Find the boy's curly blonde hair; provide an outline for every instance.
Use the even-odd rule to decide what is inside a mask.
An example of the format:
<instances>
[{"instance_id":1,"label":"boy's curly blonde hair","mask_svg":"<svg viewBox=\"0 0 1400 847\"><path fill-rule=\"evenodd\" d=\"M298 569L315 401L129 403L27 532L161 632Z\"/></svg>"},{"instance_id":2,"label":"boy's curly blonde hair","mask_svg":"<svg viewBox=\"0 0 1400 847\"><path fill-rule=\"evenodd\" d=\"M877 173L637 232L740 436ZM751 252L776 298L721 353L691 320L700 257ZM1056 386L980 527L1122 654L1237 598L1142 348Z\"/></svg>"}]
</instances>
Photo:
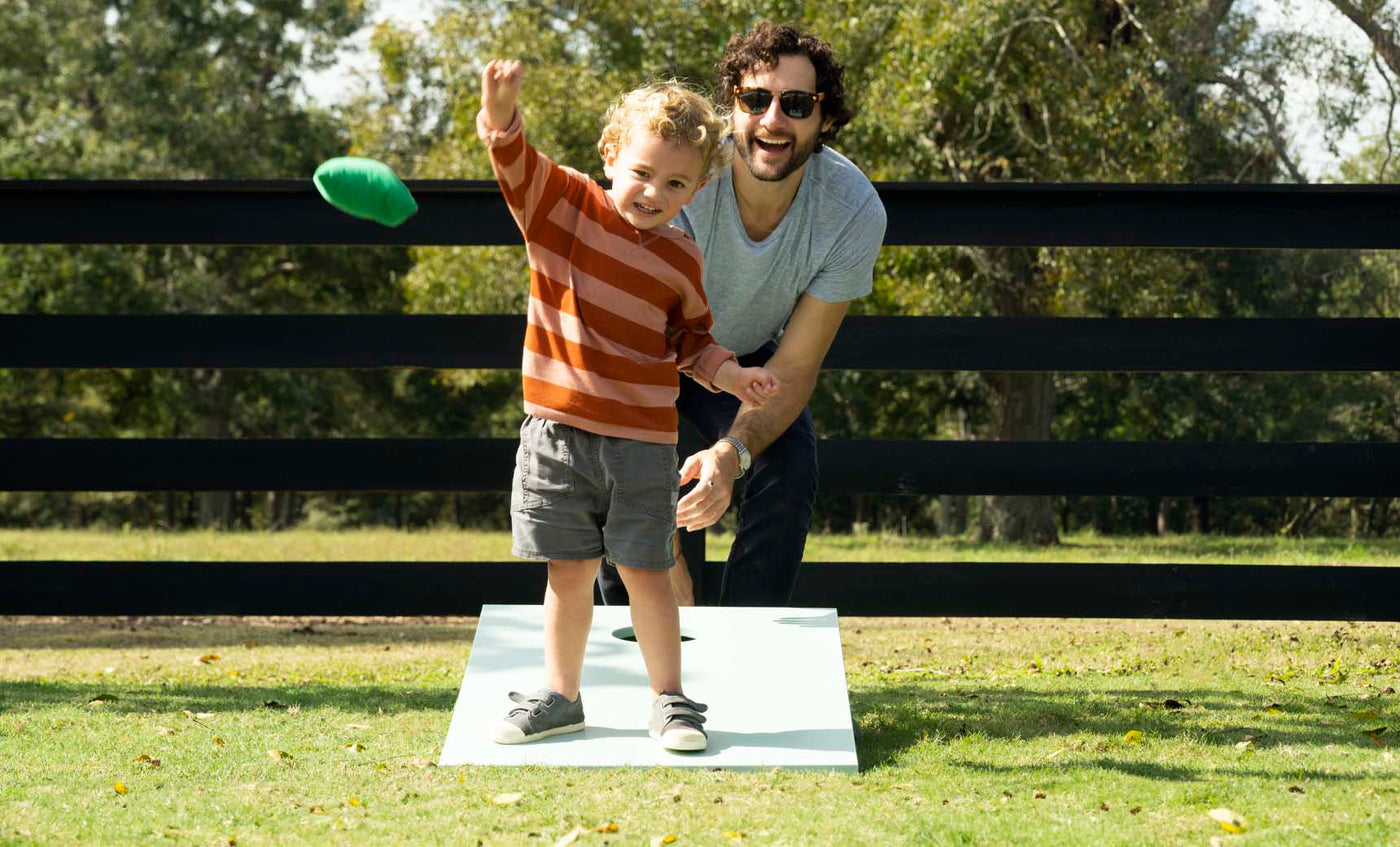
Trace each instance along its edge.
<instances>
[{"instance_id":1,"label":"boy's curly blonde hair","mask_svg":"<svg viewBox=\"0 0 1400 847\"><path fill-rule=\"evenodd\" d=\"M708 99L675 79L647 85L624 94L609 107L597 148L605 162L615 156L634 129L643 129L667 141L690 144L700 152L702 159L701 182L708 180L729 163L730 146L721 143L729 134L729 120Z\"/></svg>"}]
</instances>

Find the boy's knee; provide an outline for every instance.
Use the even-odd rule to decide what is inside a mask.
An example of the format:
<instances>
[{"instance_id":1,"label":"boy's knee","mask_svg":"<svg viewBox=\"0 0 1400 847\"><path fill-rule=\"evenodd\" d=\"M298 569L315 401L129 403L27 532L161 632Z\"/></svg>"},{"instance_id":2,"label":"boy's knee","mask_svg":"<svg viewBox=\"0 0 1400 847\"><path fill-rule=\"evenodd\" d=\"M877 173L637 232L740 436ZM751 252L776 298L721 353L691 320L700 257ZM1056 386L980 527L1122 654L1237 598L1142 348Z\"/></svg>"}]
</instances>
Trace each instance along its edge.
<instances>
[{"instance_id":1,"label":"boy's knee","mask_svg":"<svg viewBox=\"0 0 1400 847\"><path fill-rule=\"evenodd\" d=\"M548 576L550 581L558 586L592 585L600 564L599 560L583 560L581 561L549 561L548 566Z\"/></svg>"},{"instance_id":2,"label":"boy's knee","mask_svg":"<svg viewBox=\"0 0 1400 847\"><path fill-rule=\"evenodd\" d=\"M617 570L622 579L623 583L629 587L636 586L645 586L653 583L669 585L669 569L661 569L630 567L618 563Z\"/></svg>"}]
</instances>

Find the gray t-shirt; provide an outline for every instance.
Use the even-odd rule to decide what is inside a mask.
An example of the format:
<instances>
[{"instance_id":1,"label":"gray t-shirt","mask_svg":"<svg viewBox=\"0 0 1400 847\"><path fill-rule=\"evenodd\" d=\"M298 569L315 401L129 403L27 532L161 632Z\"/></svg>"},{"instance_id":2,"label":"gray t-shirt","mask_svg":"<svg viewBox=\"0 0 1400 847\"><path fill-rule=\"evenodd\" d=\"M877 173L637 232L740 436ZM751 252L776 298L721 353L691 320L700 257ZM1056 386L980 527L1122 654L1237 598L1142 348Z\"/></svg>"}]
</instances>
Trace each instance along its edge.
<instances>
[{"instance_id":1,"label":"gray t-shirt","mask_svg":"<svg viewBox=\"0 0 1400 847\"><path fill-rule=\"evenodd\" d=\"M826 146L809 158L797 194L778 228L760 243L750 239L744 229L735 198L731 170L727 168L702 189L674 222L696 239L704 258L704 287L714 321L712 333L718 342L741 356L780 336L800 295L807 293L825 302L842 302L862 297L873 290L873 266L886 229L886 212L872 184L848 159Z\"/></svg>"}]
</instances>

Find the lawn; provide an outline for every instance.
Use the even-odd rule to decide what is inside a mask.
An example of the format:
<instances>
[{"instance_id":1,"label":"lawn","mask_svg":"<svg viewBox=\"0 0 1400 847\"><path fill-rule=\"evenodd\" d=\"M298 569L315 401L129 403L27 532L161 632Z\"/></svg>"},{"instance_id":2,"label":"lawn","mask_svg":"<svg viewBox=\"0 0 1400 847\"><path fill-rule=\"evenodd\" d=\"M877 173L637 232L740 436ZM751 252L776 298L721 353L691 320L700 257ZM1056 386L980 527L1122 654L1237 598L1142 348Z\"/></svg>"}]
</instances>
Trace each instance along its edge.
<instances>
[{"instance_id":1,"label":"lawn","mask_svg":"<svg viewBox=\"0 0 1400 847\"><path fill-rule=\"evenodd\" d=\"M861 773L435 768L474 632L474 619L7 618L0 632L0 843L324 843L653 844L674 836L676 844L1209 844L1400 844L1400 699L1400 624L1007 619L845 618L842 638ZM250 535L0 531L0 559L507 559L500 533L293 533ZM1318 540L1072 537L1064 548L1045 551L871 536L813 538L809 560L863 559L1330 562L1400 564L1397 545ZM1244 818L1244 832L1231 834L1207 815L1222 806ZM710 556L720 556L728 538L711 540Z\"/></svg>"}]
</instances>

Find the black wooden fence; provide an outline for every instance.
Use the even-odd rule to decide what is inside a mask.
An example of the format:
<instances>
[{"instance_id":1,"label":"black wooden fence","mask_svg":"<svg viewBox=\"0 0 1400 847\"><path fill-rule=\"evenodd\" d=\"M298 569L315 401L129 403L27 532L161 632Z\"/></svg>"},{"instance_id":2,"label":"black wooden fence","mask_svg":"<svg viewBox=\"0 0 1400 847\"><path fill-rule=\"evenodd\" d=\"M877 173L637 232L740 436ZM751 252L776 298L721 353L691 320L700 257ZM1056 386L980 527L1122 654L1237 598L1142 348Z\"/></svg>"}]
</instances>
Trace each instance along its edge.
<instances>
[{"instance_id":1,"label":"black wooden fence","mask_svg":"<svg viewBox=\"0 0 1400 847\"><path fill-rule=\"evenodd\" d=\"M1400 248L1400 188L1369 186L952 185L888 184L878 186L891 219L886 243L1207 248ZM794 604L837 607L843 614L1400 620L1400 568L1340 566L805 562ZM852 440L820 443L821 488L824 493L1391 496L1400 494L1400 443L1017 443ZM974 371L1341 372L1400 370L1399 322L1387 319L1038 319L851 317L826 361L829 368ZM516 244L519 237L492 182L411 181L421 212L398 230L356 221L329 209L305 181L219 182L0 181L0 244ZM474 614L483 602L538 603L543 585L543 567L515 562L291 562L269 563L30 561L3 563L0 614ZM0 368L517 368L524 321L519 316L69 316L0 314ZM176 490L505 491L515 450L509 439L146 440L0 439L0 490ZM702 596L714 599L719 563L706 562L700 572Z\"/></svg>"}]
</instances>

